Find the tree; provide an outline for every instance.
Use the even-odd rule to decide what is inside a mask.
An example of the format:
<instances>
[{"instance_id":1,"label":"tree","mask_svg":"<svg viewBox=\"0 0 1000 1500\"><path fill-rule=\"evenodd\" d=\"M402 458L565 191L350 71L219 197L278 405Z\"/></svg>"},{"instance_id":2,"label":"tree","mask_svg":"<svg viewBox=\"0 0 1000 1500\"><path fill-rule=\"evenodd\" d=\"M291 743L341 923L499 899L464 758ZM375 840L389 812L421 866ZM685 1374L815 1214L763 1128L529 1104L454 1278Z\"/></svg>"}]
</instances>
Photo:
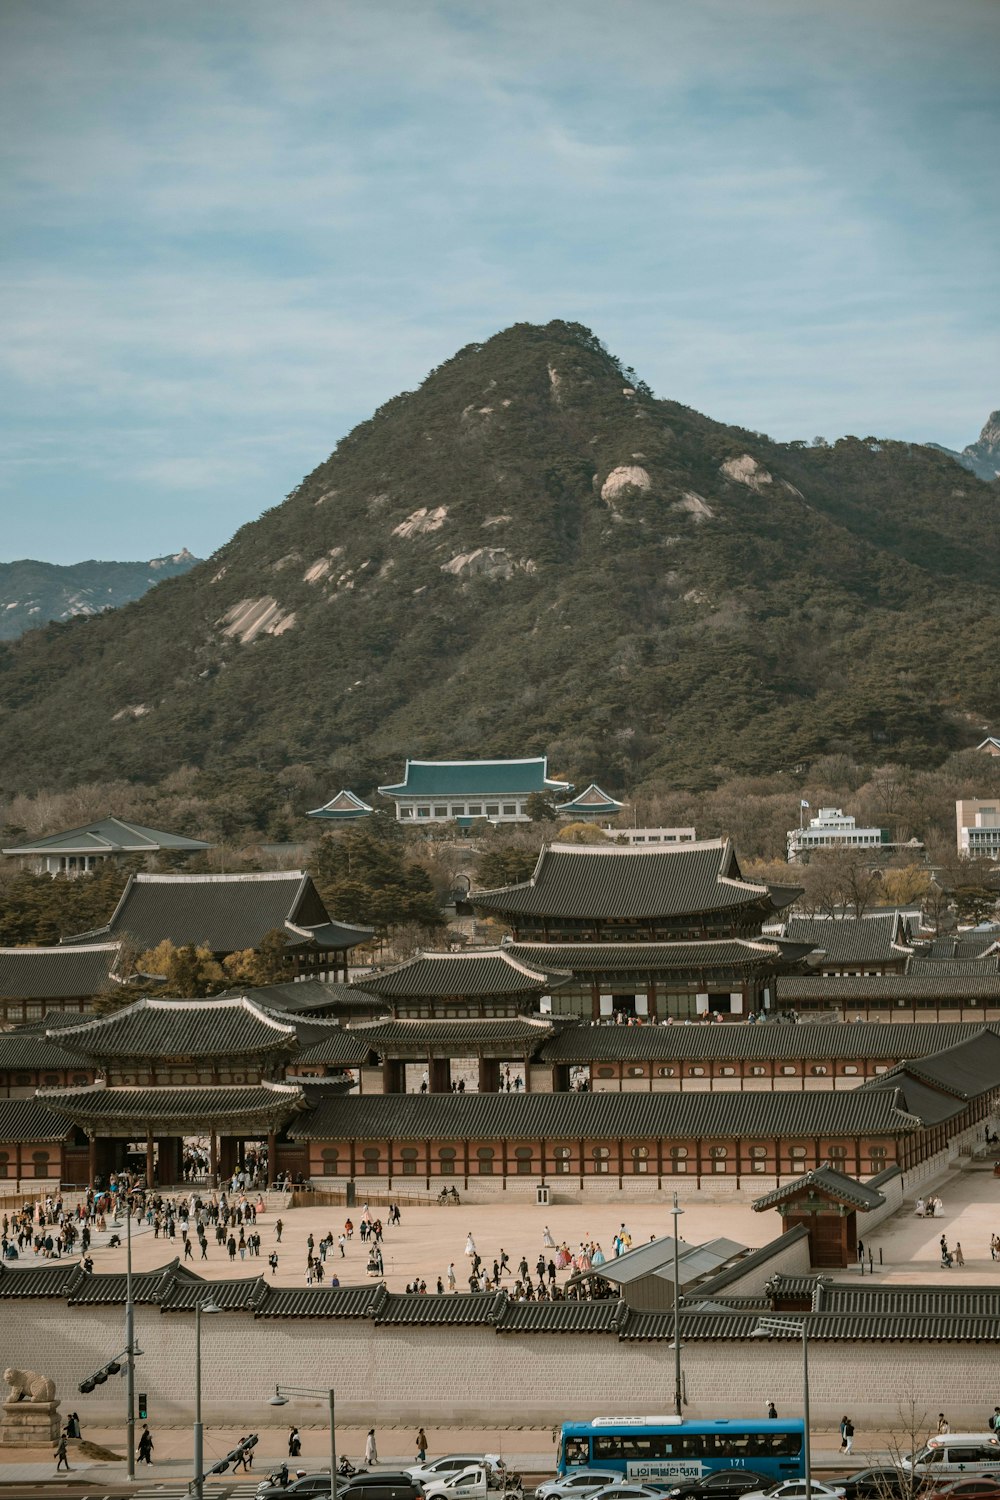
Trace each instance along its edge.
<instances>
[{"instance_id":1,"label":"tree","mask_svg":"<svg viewBox=\"0 0 1000 1500\"><path fill-rule=\"evenodd\" d=\"M558 840L564 843L587 844L603 844L609 842L603 831L594 824L578 821L566 825L559 830Z\"/></svg>"},{"instance_id":2,"label":"tree","mask_svg":"<svg viewBox=\"0 0 1000 1500\"><path fill-rule=\"evenodd\" d=\"M525 811L532 822L539 822L554 821L556 814L555 806L551 799L539 792L533 792L527 798L525 804Z\"/></svg>"},{"instance_id":3,"label":"tree","mask_svg":"<svg viewBox=\"0 0 1000 1500\"><path fill-rule=\"evenodd\" d=\"M278 929L272 929L262 939L257 949L250 948L230 954L223 961L222 967L228 979L234 984L255 987L277 983L290 977L286 961L287 936Z\"/></svg>"},{"instance_id":4,"label":"tree","mask_svg":"<svg viewBox=\"0 0 1000 1500\"><path fill-rule=\"evenodd\" d=\"M164 976L166 982L163 989L182 998L199 998L216 993L226 987L227 977L223 967L217 962L209 949L191 944L176 947L168 938L154 948L139 955L136 967L141 974Z\"/></svg>"},{"instance_id":5,"label":"tree","mask_svg":"<svg viewBox=\"0 0 1000 1500\"><path fill-rule=\"evenodd\" d=\"M924 901L931 886L931 875L926 866L912 864L903 867L886 869L882 877L882 891L884 903L899 906L904 906L916 901Z\"/></svg>"},{"instance_id":6,"label":"tree","mask_svg":"<svg viewBox=\"0 0 1000 1500\"><path fill-rule=\"evenodd\" d=\"M382 934L403 923L413 923L424 928L436 928L444 922L429 874L417 860L408 855L403 835L393 820L372 818L319 839L311 867L318 887L331 913L342 920L373 926Z\"/></svg>"},{"instance_id":7,"label":"tree","mask_svg":"<svg viewBox=\"0 0 1000 1500\"><path fill-rule=\"evenodd\" d=\"M500 844L488 849L481 855L476 867L474 888L487 890L522 883L530 878L537 863L538 851L519 846Z\"/></svg>"}]
</instances>

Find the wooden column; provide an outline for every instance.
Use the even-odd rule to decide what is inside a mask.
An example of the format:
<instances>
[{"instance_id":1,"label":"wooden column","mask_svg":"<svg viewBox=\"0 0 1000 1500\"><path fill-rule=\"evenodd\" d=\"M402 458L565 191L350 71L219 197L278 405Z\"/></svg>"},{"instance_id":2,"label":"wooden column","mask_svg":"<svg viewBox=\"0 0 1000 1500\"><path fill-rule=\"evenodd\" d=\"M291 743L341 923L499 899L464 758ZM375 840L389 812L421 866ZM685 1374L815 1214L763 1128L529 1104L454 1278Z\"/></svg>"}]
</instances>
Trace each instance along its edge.
<instances>
[{"instance_id":1,"label":"wooden column","mask_svg":"<svg viewBox=\"0 0 1000 1500\"><path fill-rule=\"evenodd\" d=\"M267 1176L269 1181L274 1181L276 1177L277 1159L277 1134L272 1126L268 1129L267 1140L267 1153L268 1157Z\"/></svg>"},{"instance_id":2,"label":"wooden column","mask_svg":"<svg viewBox=\"0 0 1000 1500\"><path fill-rule=\"evenodd\" d=\"M210 1180L213 1187L218 1187L218 1138L216 1130L213 1128L210 1134Z\"/></svg>"},{"instance_id":3,"label":"wooden column","mask_svg":"<svg viewBox=\"0 0 1000 1500\"><path fill-rule=\"evenodd\" d=\"M88 1177L90 1186L94 1188L97 1162L97 1147L96 1138L92 1135L88 1135Z\"/></svg>"},{"instance_id":4,"label":"wooden column","mask_svg":"<svg viewBox=\"0 0 1000 1500\"><path fill-rule=\"evenodd\" d=\"M155 1166L154 1165L154 1143L151 1130L147 1127L146 1136L146 1183L148 1191L152 1189L154 1185Z\"/></svg>"}]
</instances>

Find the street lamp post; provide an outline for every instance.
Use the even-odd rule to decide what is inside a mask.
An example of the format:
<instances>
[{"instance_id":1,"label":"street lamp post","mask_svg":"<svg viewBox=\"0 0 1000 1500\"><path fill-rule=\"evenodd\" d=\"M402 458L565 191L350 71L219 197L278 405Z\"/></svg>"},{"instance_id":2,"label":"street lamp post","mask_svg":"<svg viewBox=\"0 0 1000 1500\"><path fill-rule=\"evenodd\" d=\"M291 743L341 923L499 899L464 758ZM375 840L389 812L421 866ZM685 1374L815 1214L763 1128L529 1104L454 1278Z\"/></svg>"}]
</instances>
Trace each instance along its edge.
<instances>
[{"instance_id":1,"label":"street lamp post","mask_svg":"<svg viewBox=\"0 0 1000 1500\"><path fill-rule=\"evenodd\" d=\"M335 1392L332 1387L327 1389L290 1386L278 1383L275 1387L275 1395L270 1399L270 1404L276 1406L285 1406L291 1396L302 1396L318 1399L326 1399L328 1403L330 1450L330 1500L337 1500L337 1466L335 1412Z\"/></svg>"},{"instance_id":2,"label":"street lamp post","mask_svg":"<svg viewBox=\"0 0 1000 1500\"><path fill-rule=\"evenodd\" d=\"M674 1291L673 1347L674 1353L674 1409L677 1416L682 1416L682 1390L680 1316L680 1282L679 1259L678 1220L683 1213L679 1206L678 1195L674 1190L672 1212L673 1220L673 1269Z\"/></svg>"},{"instance_id":3,"label":"street lamp post","mask_svg":"<svg viewBox=\"0 0 1000 1500\"><path fill-rule=\"evenodd\" d=\"M135 1480L135 1366L134 1311L132 1274L131 1206L126 1198L127 1251L125 1325L127 1358L126 1375L128 1476L130 1480Z\"/></svg>"},{"instance_id":4,"label":"street lamp post","mask_svg":"<svg viewBox=\"0 0 1000 1500\"><path fill-rule=\"evenodd\" d=\"M750 1336L756 1338L769 1338L775 1336L800 1336L802 1345L804 1444L805 1486L806 1500L812 1500L810 1410L807 1318L790 1316L761 1316Z\"/></svg>"},{"instance_id":5,"label":"street lamp post","mask_svg":"<svg viewBox=\"0 0 1000 1500\"><path fill-rule=\"evenodd\" d=\"M194 1462L194 1473L193 1490L196 1500L203 1500L204 1490L204 1462L202 1406L201 1359L201 1315L219 1313L221 1310L210 1297L207 1302L195 1304L195 1415L193 1432Z\"/></svg>"}]
</instances>

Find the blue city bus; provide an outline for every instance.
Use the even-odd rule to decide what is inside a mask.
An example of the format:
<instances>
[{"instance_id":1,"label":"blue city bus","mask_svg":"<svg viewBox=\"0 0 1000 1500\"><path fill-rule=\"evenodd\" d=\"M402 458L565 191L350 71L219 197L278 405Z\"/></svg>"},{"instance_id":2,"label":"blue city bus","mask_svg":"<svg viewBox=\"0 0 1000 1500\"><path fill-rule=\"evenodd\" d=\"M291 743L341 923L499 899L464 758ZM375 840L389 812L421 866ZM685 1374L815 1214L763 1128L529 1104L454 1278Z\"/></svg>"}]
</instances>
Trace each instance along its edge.
<instances>
[{"instance_id":1,"label":"blue city bus","mask_svg":"<svg viewBox=\"0 0 1000 1500\"><path fill-rule=\"evenodd\" d=\"M668 1416L598 1418L588 1422L563 1422L558 1459L559 1474L568 1475L581 1466L617 1470L632 1480L696 1479L718 1469L745 1468L770 1476L774 1482L804 1476L804 1425L802 1420L747 1420L738 1418L700 1421Z\"/></svg>"}]
</instances>

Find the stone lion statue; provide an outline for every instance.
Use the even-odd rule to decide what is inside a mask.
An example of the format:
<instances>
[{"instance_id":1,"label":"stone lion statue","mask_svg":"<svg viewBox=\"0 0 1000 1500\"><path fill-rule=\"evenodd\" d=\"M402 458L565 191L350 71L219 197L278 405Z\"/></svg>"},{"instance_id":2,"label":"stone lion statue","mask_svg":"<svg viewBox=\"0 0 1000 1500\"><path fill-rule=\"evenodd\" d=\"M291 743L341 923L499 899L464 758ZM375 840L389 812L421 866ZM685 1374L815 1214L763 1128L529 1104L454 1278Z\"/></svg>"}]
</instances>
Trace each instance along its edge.
<instances>
[{"instance_id":1,"label":"stone lion statue","mask_svg":"<svg viewBox=\"0 0 1000 1500\"><path fill-rule=\"evenodd\" d=\"M55 1397L55 1386L53 1380L34 1371L24 1371L8 1367L3 1373L3 1378L9 1388L7 1399L12 1402L28 1401L33 1402L52 1402Z\"/></svg>"}]
</instances>

